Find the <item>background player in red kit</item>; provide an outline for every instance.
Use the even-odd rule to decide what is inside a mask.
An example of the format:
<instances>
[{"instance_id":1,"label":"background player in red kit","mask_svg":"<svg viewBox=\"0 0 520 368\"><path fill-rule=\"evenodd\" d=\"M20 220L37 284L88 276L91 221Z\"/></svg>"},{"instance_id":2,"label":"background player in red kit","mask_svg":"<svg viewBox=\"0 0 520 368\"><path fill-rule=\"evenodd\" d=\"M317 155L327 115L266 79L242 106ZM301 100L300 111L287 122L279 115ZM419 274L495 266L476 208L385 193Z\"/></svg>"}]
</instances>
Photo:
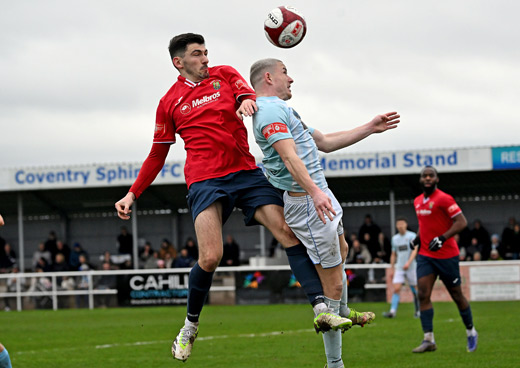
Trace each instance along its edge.
<instances>
[{"instance_id":1,"label":"background player in red kit","mask_svg":"<svg viewBox=\"0 0 520 368\"><path fill-rule=\"evenodd\" d=\"M439 180L436 168L427 165L421 172L420 181L423 193L414 199L414 205L419 224L418 235L411 245L420 246L417 258L417 274L420 305L420 317L424 335L423 343L412 351L418 353L437 350L433 333L433 306L431 300L431 295L434 284L438 276L443 282L457 306L467 331L467 349L470 353L477 349L478 335L474 327L470 305L462 292L459 268L459 248L453 237L467 226L466 218L452 196L436 188Z\"/></svg>"},{"instance_id":2,"label":"background player in red kit","mask_svg":"<svg viewBox=\"0 0 520 368\"><path fill-rule=\"evenodd\" d=\"M169 52L174 66L180 73L177 81L160 101L157 112L154 138L151 151L144 163L135 182L125 197L115 204L119 217L126 220L130 218L130 206L153 181L163 166L171 144L175 142L175 134L179 134L184 141L187 157L185 167L185 176L188 189L188 202L194 222L199 248L199 260L190 271L187 318L172 346L173 358L185 361L189 356L198 331L199 316L212 283L213 274L219 263L223 253L222 227L235 207L241 208L247 225L264 224L285 248L293 272L302 286L314 308L326 308L323 298L323 290L316 269L308 257L305 248L288 228L283 217L283 201L280 193L267 180L249 151L247 140L247 131L240 116L251 116L256 109L254 92L235 69L229 66L208 67L208 54L203 36L191 33L177 35L170 41ZM331 314L327 310L317 316L330 322L327 327L337 329L351 321Z\"/></svg>"}]
</instances>

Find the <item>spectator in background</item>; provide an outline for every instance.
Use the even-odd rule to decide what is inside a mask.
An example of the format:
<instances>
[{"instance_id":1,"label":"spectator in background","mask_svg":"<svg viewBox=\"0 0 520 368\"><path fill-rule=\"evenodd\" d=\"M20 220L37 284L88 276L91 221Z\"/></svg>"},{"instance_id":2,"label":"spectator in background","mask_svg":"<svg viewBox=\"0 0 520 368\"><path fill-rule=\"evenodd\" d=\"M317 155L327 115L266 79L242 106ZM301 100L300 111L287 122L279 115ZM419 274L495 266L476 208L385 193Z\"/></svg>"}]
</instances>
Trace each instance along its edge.
<instances>
[{"instance_id":1,"label":"spectator in background","mask_svg":"<svg viewBox=\"0 0 520 368\"><path fill-rule=\"evenodd\" d=\"M390 261L390 257L392 252L392 248L390 240L385 236L383 232L378 233L378 245L379 245L377 250L376 255L373 259L373 263L389 263Z\"/></svg>"},{"instance_id":2,"label":"spectator in background","mask_svg":"<svg viewBox=\"0 0 520 368\"><path fill-rule=\"evenodd\" d=\"M362 264L371 263L372 259L371 255L366 245L360 243L358 239L355 239L352 244L352 249L349 249L347 260L348 263L360 263Z\"/></svg>"},{"instance_id":3,"label":"spectator in background","mask_svg":"<svg viewBox=\"0 0 520 368\"><path fill-rule=\"evenodd\" d=\"M196 241L191 237L190 237L186 240L185 247L188 251L189 256L193 258L194 260L198 260L198 247Z\"/></svg>"},{"instance_id":4,"label":"spectator in background","mask_svg":"<svg viewBox=\"0 0 520 368\"><path fill-rule=\"evenodd\" d=\"M162 240L159 251L159 258L163 260L167 259L166 258L166 254L170 254L171 259L175 259L177 255L177 252L174 247L169 241L169 240L165 238L165 239Z\"/></svg>"},{"instance_id":5,"label":"spectator in background","mask_svg":"<svg viewBox=\"0 0 520 368\"><path fill-rule=\"evenodd\" d=\"M501 247L501 256L505 259L512 259L512 251L514 234L514 227L516 223L516 219L514 217L510 217L508 221L508 225L503 229L501 240L502 238Z\"/></svg>"},{"instance_id":6,"label":"spectator in background","mask_svg":"<svg viewBox=\"0 0 520 368\"><path fill-rule=\"evenodd\" d=\"M457 243L460 249L469 247L471 243L471 232L468 226L467 226L458 234L459 236L459 240Z\"/></svg>"},{"instance_id":7,"label":"spectator in background","mask_svg":"<svg viewBox=\"0 0 520 368\"><path fill-rule=\"evenodd\" d=\"M47 239L44 244L45 244L45 249L51 253L52 257L52 259L54 259L57 253L57 237L55 231L50 231Z\"/></svg>"},{"instance_id":8,"label":"spectator in background","mask_svg":"<svg viewBox=\"0 0 520 368\"><path fill-rule=\"evenodd\" d=\"M470 261L475 259L474 258L475 253L479 253L479 257L480 256L483 246L481 245L476 237L471 238L471 243L469 247L467 247L466 252L466 260Z\"/></svg>"},{"instance_id":9,"label":"spectator in background","mask_svg":"<svg viewBox=\"0 0 520 368\"><path fill-rule=\"evenodd\" d=\"M3 253L4 254L0 253L0 273L8 273L16 262L16 254L9 243L6 243L3 248Z\"/></svg>"},{"instance_id":10,"label":"spectator in background","mask_svg":"<svg viewBox=\"0 0 520 368\"><path fill-rule=\"evenodd\" d=\"M65 259L63 254L59 253L57 254L56 255L55 260L52 266L52 271L55 272L61 272L70 271L70 268ZM79 258L78 260L78 267L79 265Z\"/></svg>"},{"instance_id":11,"label":"spectator in background","mask_svg":"<svg viewBox=\"0 0 520 368\"><path fill-rule=\"evenodd\" d=\"M88 263L87 258L85 254L80 254L79 259L79 264L78 271L87 271L93 269ZM89 280L87 275L83 275L79 277L77 284L78 289L83 290L87 290L89 286ZM88 295L87 294L83 295L76 295L76 306L80 308L88 306Z\"/></svg>"},{"instance_id":12,"label":"spectator in background","mask_svg":"<svg viewBox=\"0 0 520 368\"><path fill-rule=\"evenodd\" d=\"M172 258L171 254L170 252L166 252L164 256L164 260L165 268L172 268L174 264L175 260L175 258Z\"/></svg>"},{"instance_id":13,"label":"spectator in background","mask_svg":"<svg viewBox=\"0 0 520 368\"><path fill-rule=\"evenodd\" d=\"M490 257L489 260L492 261L503 260L501 256L500 255L499 251L496 249L492 249L490 253Z\"/></svg>"},{"instance_id":14,"label":"spectator in background","mask_svg":"<svg viewBox=\"0 0 520 368\"><path fill-rule=\"evenodd\" d=\"M99 258L101 265L105 264L103 263L107 263L110 265L110 269L118 269L119 267L112 261L112 257L111 253L107 250L104 251L104 252Z\"/></svg>"},{"instance_id":15,"label":"spectator in background","mask_svg":"<svg viewBox=\"0 0 520 368\"><path fill-rule=\"evenodd\" d=\"M52 263L46 262L48 261L44 258L42 257L38 259L36 264L34 267L34 272L39 272L39 270L43 271L44 272L49 272L53 270L52 265Z\"/></svg>"},{"instance_id":16,"label":"spectator in background","mask_svg":"<svg viewBox=\"0 0 520 368\"><path fill-rule=\"evenodd\" d=\"M45 249L45 245L42 241L40 244L39 242L37 249L33 254L32 260L32 264L31 265L33 270L35 270L38 264L39 259L42 258L48 263L46 264L51 264L52 262L52 257L51 252Z\"/></svg>"},{"instance_id":17,"label":"spectator in background","mask_svg":"<svg viewBox=\"0 0 520 368\"><path fill-rule=\"evenodd\" d=\"M108 274L100 276L96 284L96 290L104 290L115 289L117 286L117 276ZM106 308L109 304L110 299L110 295L106 294L99 295L100 305L101 308ZM109 262L104 262L102 265L102 271L110 271L112 266Z\"/></svg>"},{"instance_id":18,"label":"spectator in background","mask_svg":"<svg viewBox=\"0 0 520 368\"><path fill-rule=\"evenodd\" d=\"M519 259L520 253L520 224L516 223L514 226L513 230L512 245L511 249L512 251L512 259L517 260Z\"/></svg>"},{"instance_id":19,"label":"spectator in background","mask_svg":"<svg viewBox=\"0 0 520 368\"><path fill-rule=\"evenodd\" d=\"M484 227L479 219L476 219L473 223L473 228L470 232L471 239L475 238L477 239L477 243L483 248L488 247L490 244L490 237L489 233Z\"/></svg>"},{"instance_id":20,"label":"spectator in background","mask_svg":"<svg viewBox=\"0 0 520 368\"><path fill-rule=\"evenodd\" d=\"M69 246L67 244L60 240L57 240L56 245L57 253L62 253L67 261L70 259L70 255L71 251ZM54 259L54 257L51 258Z\"/></svg>"},{"instance_id":21,"label":"spectator in background","mask_svg":"<svg viewBox=\"0 0 520 368\"><path fill-rule=\"evenodd\" d=\"M195 260L190 256L187 248L183 248L180 252L180 253L176 259L174 265L175 268L186 268L191 267L195 264Z\"/></svg>"},{"instance_id":22,"label":"spectator in background","mask_svg":"<svg viewBox=\"0 0 520 368\"><path fill-rule=\"evenodd\" d=\"M482 261L482 257L480 252L476 251L473 255L472 261Z\"/></svg>"},{"instance_id":23,"label":"spectator in background","mask_svg":"<svg viewBox=\"0 0 520 368\"><path fill-rule=\"evenodd\" d=\"M130 234L125 226L121 226L120 233L118 237L117 236L118 250L119 254L127 254L132 255L133 249L133 236Z\"/></svg>"},{"instance_id":24,"label":"spectator in background","mask_svg":"<svg viewBox=\"0 0 520 368\"><path fill-rule=\"evenodd\" d=\"M156 251L154 251L152 257L148 258L145 263L144 265L144 269L153 269L158 268L158 259L159 261L158 252Z\"/></svg>"},{"instance_id":25,"label":"spectator in background","mask_svg":"<svg viewBox=\"0 0 520 368\"><path fill-rule=\"evenodd\" d=\"M20 290L23 291L26 283L26 279L17 275L20 271L20 270L17 264L13 264L10 274L13 275L7 279L7 291L10 292L16 292L17 290L17 282L21 283L20 284ZM9 311L11 310L10 301L8 297L4 297L5 307L5 311Z\"/></svg>"},{"instance_id":26,"label":"spectator in background","mask_svg":"<svg viewBox=\"0 0 520 368\"><path fill-rule=\"evenodd\" d=\"M370 214L365 214L364 222L361 226L359 230L358 239L367 246L370 252L372 257L374 257L377 255L377 251L379 247L378 240L379 233L381 233L381 229L375 222L374 223ZM370 236L366 236L367 233Z\"/></svg>"},{"instance_id":27,"label":"spectator in background","mask_svg":"<svg viewBox=\"0 0 520 368\"><path fill-rule=\"evenodd\" d=\"M139 255L139 259L140 267L143 268L146 263L148 259L153 258L153 254L154 252L152 248L151 243L147 241L148 242L145 242L144 246Z\"/></svg>"},{"instance_id":28,"label":"spectator in background","mask_svg":"<svg viewBox=\"0 0 520 368\"><path fill-rule=\"evenodd\" d=\"M70 255L69 262L70 269L74 271L79 269L80 263L79 257L83 254L88 258L88 255L86 251L81 247L80 243L76 242L74 245Z\"/></svg>"},{"instance_id":29,"label":"spectator in background","mask_svg":"<svg viewBox=\"0 0 520 368\"><path fill-rule=\"evenodd\" d=\"M228 234L226 237L226 240L223 246L223 255L219 266L240 266L240 254L239 245L237 244L232 236Z\"/></svg>"}]
</instances>

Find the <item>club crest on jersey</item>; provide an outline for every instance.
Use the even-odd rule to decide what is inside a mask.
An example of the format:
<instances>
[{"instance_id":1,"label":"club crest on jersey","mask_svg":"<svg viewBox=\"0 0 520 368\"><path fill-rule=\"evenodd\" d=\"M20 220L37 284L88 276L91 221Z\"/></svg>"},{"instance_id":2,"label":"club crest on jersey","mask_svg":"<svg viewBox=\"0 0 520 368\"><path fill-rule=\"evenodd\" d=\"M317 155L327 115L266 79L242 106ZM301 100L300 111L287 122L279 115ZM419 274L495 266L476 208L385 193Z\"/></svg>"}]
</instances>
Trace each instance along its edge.
<instances>
[{"instance_id":1,"label":"club crest on jersey","mask_svg":"<svg viewBox=\"0 0 520 368\"><path fill-rule=\"evenodd\" d=\"M180 112L184 115L185 115L191 112L191 107L189 103L183 103L180 108Z\"/></svg>"},{"instance_id":2,"label":"club crest on jersey","mask_svg":"<svg viewBox=\"0 0 520 368\"><path fill-rule=\"evenodd\" d=\"M245 82L241 80L237 80L235 83L237 89L241 89L241 88L245 87Z\"/></svg>"},{"instance_id":3,"label":"club crest on jersey","mask_svg":"<svg viewBox=\"0 0 520 368\"><path fill-rule=\"evenodd\" d=\"M288 126L280 122L276 122L268 125L262 129L262 133L266 139L267 139L274 134L279 133L288 133Z\"/></svg>"},{"instance_id":4,"label":"club crest on jersey","mask_svg":"<svg viewBox=\"0 0 520 368\"><path fill-rule=\"evenodd\" d=\"M432 209L434 205L434 203L432 200L428 205L429 209Z\"/></svg>"},{"instance_id":5,"label":"club crest on jersey","mask_svg":"<svg viewBox=\"0 0 520 368\"><path fill-rule=\"evenodd\" d=\"M221 81L220 80L216 80L212 82L213 88L216 90L220 89L221 85Z\"/></svg>"}]
</instances>

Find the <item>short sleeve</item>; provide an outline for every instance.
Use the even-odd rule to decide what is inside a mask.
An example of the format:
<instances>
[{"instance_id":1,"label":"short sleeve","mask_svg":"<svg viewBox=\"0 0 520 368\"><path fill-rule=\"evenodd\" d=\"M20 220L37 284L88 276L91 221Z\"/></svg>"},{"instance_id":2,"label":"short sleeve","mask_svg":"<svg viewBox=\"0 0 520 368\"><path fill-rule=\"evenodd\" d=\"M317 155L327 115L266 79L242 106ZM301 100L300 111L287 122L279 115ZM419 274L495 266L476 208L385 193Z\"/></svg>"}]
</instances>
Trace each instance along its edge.
<instances>
[{"instance_id":1,"label":"short sleeve","mask_svg":"<svg viewBox=\"0 0 520 368\"><path fill-rule=\"evenodd\" d=\"M271 146L275 143L280 140L287 139L294 139L288 127L289 122L288 120L289 118L286 112L281 106L273 105L272 104L262 116L262 121L259 122L258 128L263 136Z\"/></svg>"},{"instance_id":2,"label":"short sleeve","mask_svg":"<svg viewBox=\"0 0 520 368\"><path fill-rule=\"evenodd\" d=\"M168 113L164 105L164 100L161 100L157 109L155 126L153 143L175 143L176 140L175 135L175 128L172 117Z\"/></svg>"}]
</instances>

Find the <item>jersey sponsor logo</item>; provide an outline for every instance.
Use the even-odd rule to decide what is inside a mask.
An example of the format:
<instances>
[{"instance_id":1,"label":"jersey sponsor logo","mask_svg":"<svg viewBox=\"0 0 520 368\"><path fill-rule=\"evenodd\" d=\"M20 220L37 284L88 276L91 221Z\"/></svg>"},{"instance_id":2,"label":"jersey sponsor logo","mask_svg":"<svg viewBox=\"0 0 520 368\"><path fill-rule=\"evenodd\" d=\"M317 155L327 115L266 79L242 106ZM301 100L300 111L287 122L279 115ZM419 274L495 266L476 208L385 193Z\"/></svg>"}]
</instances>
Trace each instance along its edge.
<instances>
[{"instance_id":1,"label":"jersey sponsor logo","mask_svg":"<svg viewBox=\"0 0 520 368\"><path fill-rule=\"evenodd\" d=\"M426 216L426 215L430 215L432 212L431 210L425 209L421 209L416 211L417 215Z\"/></svg>"},{"instance_id":2,"label":"jersey sponsor logo","mask_svg":"<svg viewBox=\"0 0 520 368\"><path fill-rule=\"evenodd\" d=\"M213 94L208 96L203 96L202 98L193 100L192 102L192 106L193 108L201 106L213 101L217 100L220 96L220 92L217 92Z\"/></svg>"},{"instance_id":3,"label":"jersey sponsor logo","mask_svg":"<svg viewBox=\"0 0 520 368\"><path fill-rule=\"evenodd\" d=\"M262 129L262 133L266 139L267 139L274 134L279 133L288 133L288 129L286 125L282 123L278 122L276 122L268 125Z\"/></svg>"},{"instance_id":4,"label":"jersey sponsor logo","mask_svg":"<svg viewBox=\"0 0 520 368\"><path fill-rule=\"evenodd\" d=\"M191 107L189 103L183 103L180 108L180 112L184 115L185 115L191 112Z\"/></svg>"},{"instance_id":5,"label":"jersey sponsor logo","mask_svg":"<svg viewBox=\"0 0 520 368\"><path fill-rule=\"evenodd\" d=\"M213 88L216 90L220 89L221 85L221 81L220 80L216 80L212 82Z\"/></svg>"},{"instance_id":6,"label":"jersey sponsor logo","mask_svg":"<svg viewBox=\"0 0 520 368\"><path fill-rule=\"evenodd\" d=\"M155 129L155 133L159 133L163 131L165 128L165 124L163 123L156 122Z\"/></svg>"},{"instance_id":7,"label":"jersey sponsor logo","mask_svg":"<svg viewBox=\"0 0 520 368\"><path fill-rule=\"evenodd\" d=\"M459 209L458 205L456 204L452 204L448 209L448 213L453 213L458 211Z\"/></svg>"},{"instance_id":8,"label":"jersey sponsor logo","mask_svg":"<svg viewBox=\"0 0 520 368\"><path fill-rule=\"evenodd\" d=\"M408 245L399 245L401 246L397 246L399 247L397 248L399 252L403 252L408 251L409 247Z\"/></svg>"},{"instance_id":9,"label":"jersey sponsor logo","mask_svg":"<svg viewBox=\"0 0 520 368\"><path fill-rule=\"evenodd\" d=\"M239 79L235 83L236 88L239 89L244 88L246 85L244 81Z\"/></svg>"}]
</instances>

